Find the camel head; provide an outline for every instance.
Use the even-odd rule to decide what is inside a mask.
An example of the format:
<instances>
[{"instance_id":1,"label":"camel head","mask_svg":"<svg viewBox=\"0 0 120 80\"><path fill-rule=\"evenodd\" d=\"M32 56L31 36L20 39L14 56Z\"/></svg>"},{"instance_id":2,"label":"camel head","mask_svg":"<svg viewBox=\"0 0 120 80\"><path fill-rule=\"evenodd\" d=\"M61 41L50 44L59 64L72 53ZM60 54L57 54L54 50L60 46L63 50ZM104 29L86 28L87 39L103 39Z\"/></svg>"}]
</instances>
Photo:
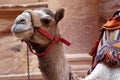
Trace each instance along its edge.
<instances>
[{"instance_id":1,"label":"camel head","mask_svg":"<svg viewBox=\"0 0 120 80\"><path fill-rule=\"evenodd\" d=\"M47 38L47 37L35 30L35 28L40 28L45 31L52 35L52 36L56 36L59 35L59 30L57 26L58 22L64 17L64 9L61 8L56 11L55 13L51 10L47 8L38 8L40 9L31 10L27 10L25 11L16 18L12 27L11 30L14 35L19 38L23 41L27 42L28 40L31 44L35 44L41 46L41 48L45 48L50 44L51 40Z\"/></svg>"}]
</instances>

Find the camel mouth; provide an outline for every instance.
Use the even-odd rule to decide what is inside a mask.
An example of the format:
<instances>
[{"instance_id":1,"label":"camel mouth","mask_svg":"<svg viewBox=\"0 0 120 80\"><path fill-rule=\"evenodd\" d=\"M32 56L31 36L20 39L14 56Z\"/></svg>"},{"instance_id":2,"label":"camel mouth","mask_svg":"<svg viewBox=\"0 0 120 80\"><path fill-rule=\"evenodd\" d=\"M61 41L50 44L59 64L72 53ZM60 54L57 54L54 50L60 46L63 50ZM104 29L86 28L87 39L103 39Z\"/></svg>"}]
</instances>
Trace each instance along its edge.
<instances>
[{"instance_id":1,"label":"camel mouth","mask_svg":"<svg viewBox=\"0 0 120 80\"><path fill-rule=\"evenodd\" d=\"M32 29L30 27L28 30L18 31L13 31L13 33L18 34L20 34L28 31Z\"/></svg>"},{"instance_id":2,"label":"camel mouth","mask_svg":"<svg viewBox=\"0 0 120 80\"><path fill-rule=\"evenodd\" d=\"M13 33L13 35L22 40L29 40L32 35L33 35L33 31L30 29L22 31L20 32L19 30L18 32L16 31L11 32Z\"/></svg>"},{"instance_id":3,"label":"camel mouth","mask_svg":"<svg viewBox=\"0 0 120 80\"><path fill-rule=\"evenodd\" d=\"M48 47L48 45L46 45L44 46L34 42L30 42L30 46L31 45L33 50L34 50L38 53L40 54L41 53L45 51Z\"/></svg>"},{"instance_id":4,"label":"camel mouth","mask_svg":"<svg viewBox=\"0 0 120 80\"><path fill-rule=\"evenodd\" d=\"M22 33L28 31L32 29L31 27L26 27L22 25L24 24L18 24L21 25L17 27L17 23L16 25L15 23L11 29L12 32L15 33Z\"/></svg>"}]
</instances>

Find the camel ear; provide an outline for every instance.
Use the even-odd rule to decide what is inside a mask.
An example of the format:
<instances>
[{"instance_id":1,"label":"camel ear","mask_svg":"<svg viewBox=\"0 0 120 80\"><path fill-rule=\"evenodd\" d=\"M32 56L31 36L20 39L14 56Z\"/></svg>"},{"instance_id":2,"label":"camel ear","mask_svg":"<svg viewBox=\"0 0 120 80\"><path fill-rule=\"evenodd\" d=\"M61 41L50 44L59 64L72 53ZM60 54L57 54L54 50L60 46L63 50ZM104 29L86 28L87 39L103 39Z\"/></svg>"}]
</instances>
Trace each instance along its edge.
<instances>
[{"instance_id":1,"label":"camel ear","mask_svg":"<svg viewBox=\"0 0 120 80\"><path fill-rule=\"evenodd\" d=\"M55 15L55 19L57 23L64 17L64 11L66 11L62 8L60 8L60 9L56 11Z\"/></svg>"}]
</instances>

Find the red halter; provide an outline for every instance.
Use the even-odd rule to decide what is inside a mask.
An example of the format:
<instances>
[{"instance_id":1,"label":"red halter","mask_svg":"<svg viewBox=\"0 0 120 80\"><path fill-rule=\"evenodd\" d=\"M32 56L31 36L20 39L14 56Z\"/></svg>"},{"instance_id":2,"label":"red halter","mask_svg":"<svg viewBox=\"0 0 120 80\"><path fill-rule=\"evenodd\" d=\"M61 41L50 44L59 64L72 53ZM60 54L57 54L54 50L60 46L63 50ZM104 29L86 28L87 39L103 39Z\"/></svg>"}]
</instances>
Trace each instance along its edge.
<instances>
[{"instance_id":1,"label":"red halter","mask_svg":"<svg viewBox=\"0 0 120 80\"><path fill-rule=\"evenodd\" d=\"M56 42L60 41L67 45L68 46L70 46L72 44L66 40L59 35L60 36L55 36L55 37L47 32L43 30L40 28L35 28L37 31L47 37L48 39L52 40L52 41L49 46L45 51L41 53L37 53L33 52L33 51L30 44L27 44L27 45L32 53L36 55L41 57L46 55L52 48Z\"/></svg>"}]
</instances>

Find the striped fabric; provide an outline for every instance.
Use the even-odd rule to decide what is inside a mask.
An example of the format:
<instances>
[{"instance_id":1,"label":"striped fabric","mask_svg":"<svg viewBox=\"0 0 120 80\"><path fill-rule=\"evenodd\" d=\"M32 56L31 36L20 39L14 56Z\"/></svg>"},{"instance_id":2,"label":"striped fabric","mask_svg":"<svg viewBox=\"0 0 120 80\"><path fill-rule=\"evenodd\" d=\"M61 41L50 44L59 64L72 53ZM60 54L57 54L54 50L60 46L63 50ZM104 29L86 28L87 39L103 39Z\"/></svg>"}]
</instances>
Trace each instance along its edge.
<instances>
[{"instance_id":1,"label":"striped fabric","mask_svg":"<svg viewBox=\"0 0 120 80\"><path fill-rule=\"evenodd\" d=\"M118 65L120 66L120 10L116 11L110 19L108 19L106 23L102 25L101 29L99 30L101 30L101 34L99 36L97 40L93 46L89 53L92 57L93 55L92 66L92 67L90 71L91 71L95 68L98 63L102 62L109 66L113 66Z\"/></svg>"},{"instance_id":2,"label":"striped fabric","mask_svg":"<svg viewBox=\"0 0 120 80\"><path fill-rule=\"evenodd\" d=\"M120 30L108 30L110 31L106 30L105 30L102 38L98 46L96 59L97 63L102 62L103 62L109 66L113 66L119 64L120 64L119 57L118 59L118 54L120 54Z\"/></svg>"}]
</instances>

